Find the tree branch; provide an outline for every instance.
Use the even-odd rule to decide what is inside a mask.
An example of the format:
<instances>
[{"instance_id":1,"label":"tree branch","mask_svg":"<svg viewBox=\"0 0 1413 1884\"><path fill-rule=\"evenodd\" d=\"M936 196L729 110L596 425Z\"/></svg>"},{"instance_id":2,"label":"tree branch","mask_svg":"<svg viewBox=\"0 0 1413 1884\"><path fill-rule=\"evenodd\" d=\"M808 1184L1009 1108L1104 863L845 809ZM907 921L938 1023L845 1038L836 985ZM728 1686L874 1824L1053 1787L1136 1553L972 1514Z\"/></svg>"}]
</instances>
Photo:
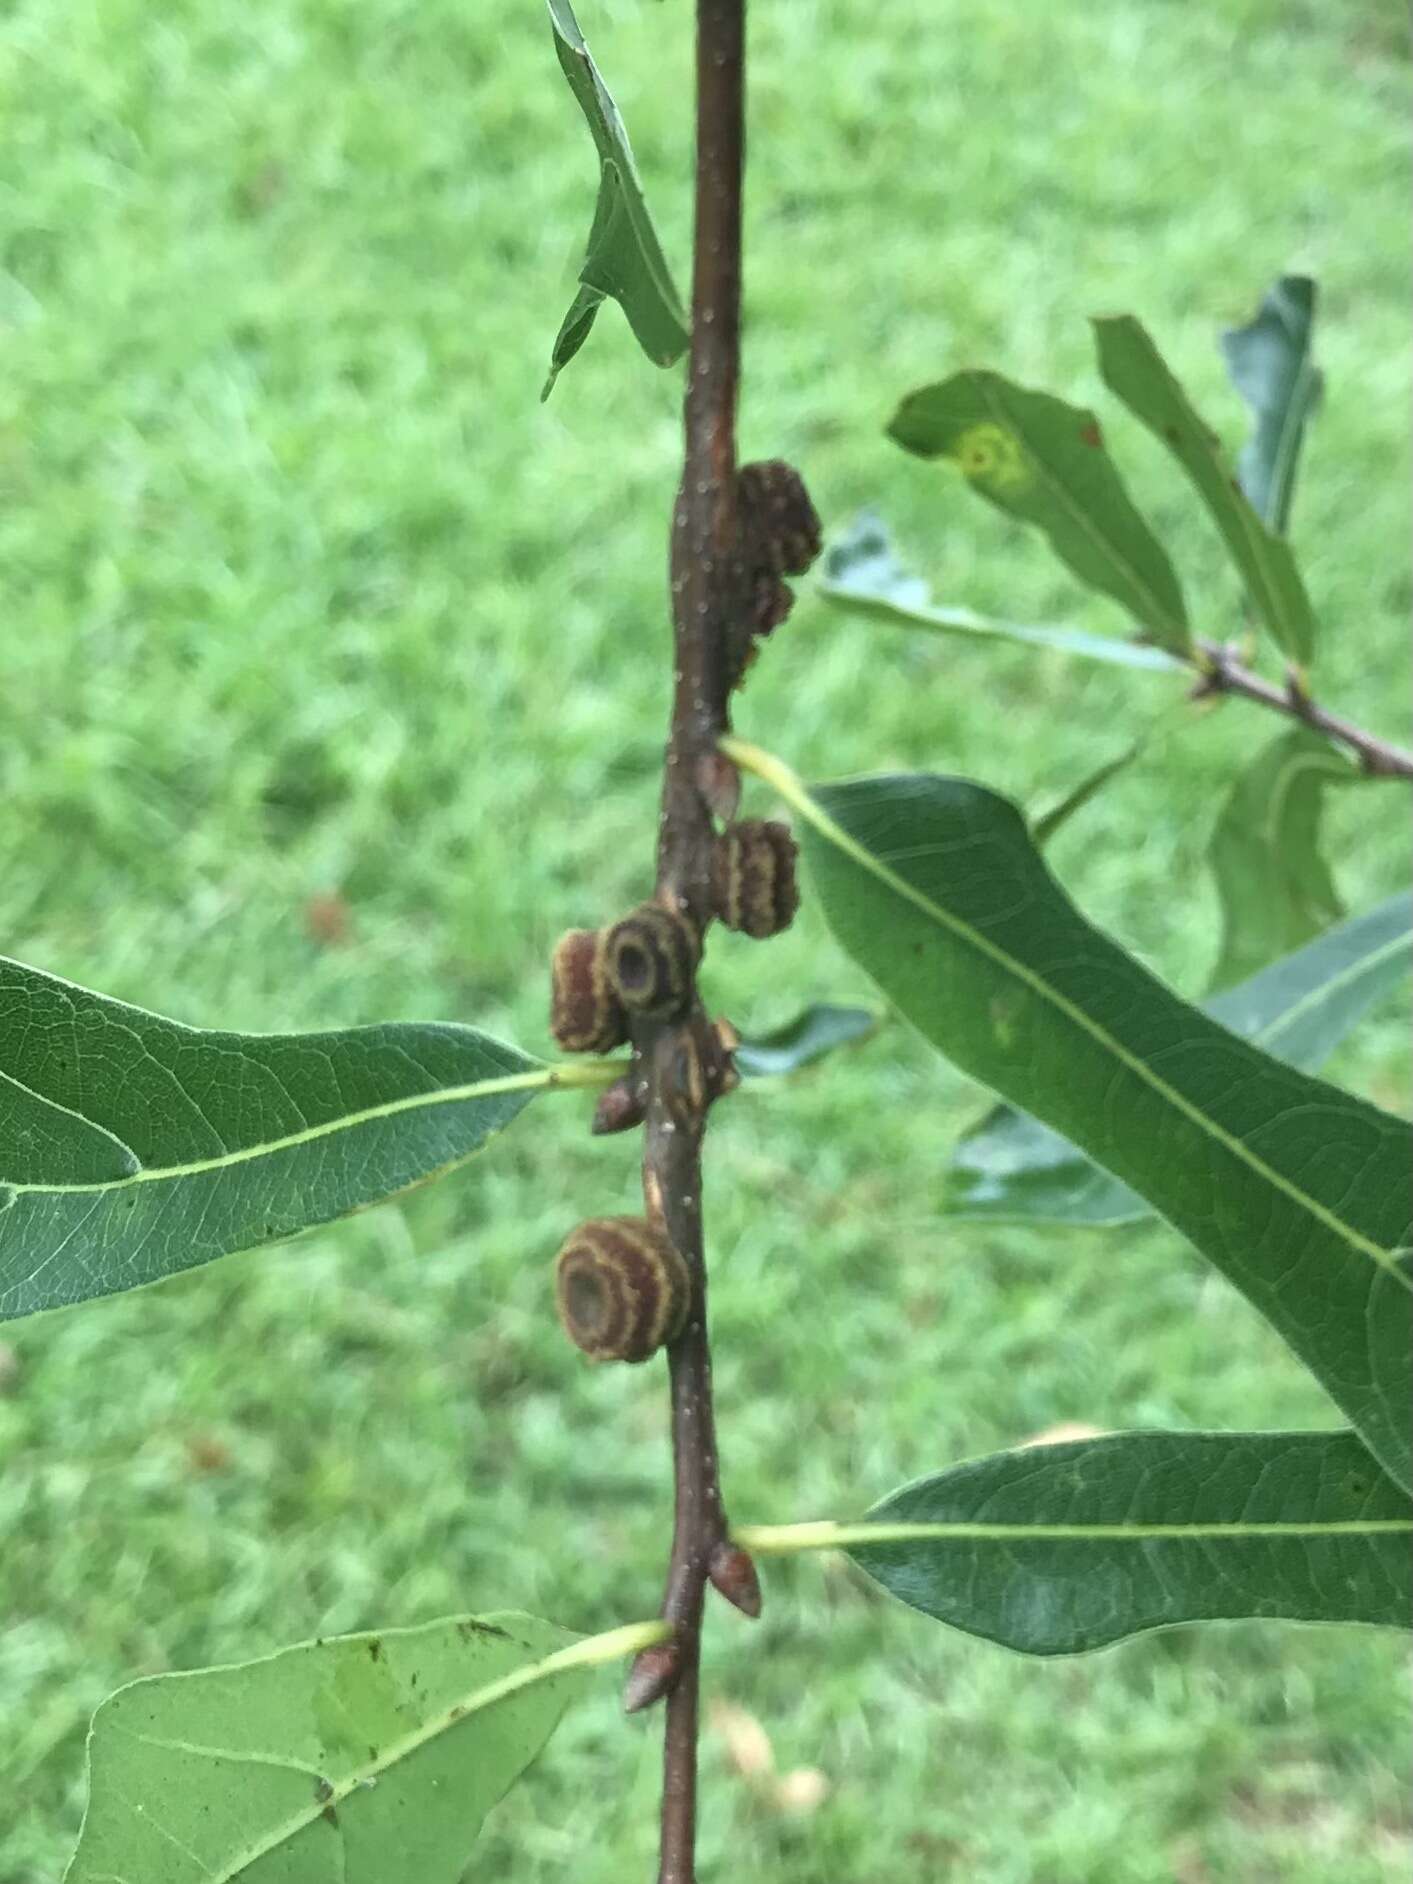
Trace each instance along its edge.
<instances>
[{"instance_id":1,"label":"tree branch","mask_svg":"<svg viewBox=\"0 0 1413 1884\"><path fill-rule=\"evenodd\" d=\"M1308 695L1294 686L1282 689L1246 668L1229 647L1205 640L1198 643L1203 668L1196 695L1235 694L1254 701L1294 719L1346 746L1358 759L1365 772L1372 776L1413 779L1413 753L1384 741L1317 705Z\"/></svg>"},{"instance_id":2,"label":"tree branch","mask_svg":"<svg viewBox=\"0 0 1413 1884\"><path fill-rule=\"evenodd\" d=\"M666 753L658 852L657 900L687 915L703 936L711 918L711 864L715 832L707 782L721 775L715 741L728 726L729 649L747 607L749 584L741 540L736 487L735 414L738 381L743 123L744 0L698 0L696 191L691 343L685 404L684 466L672 524L671 579L675 662L672 716ZM701 1149L709 1104L729 1081L729 1056L694 993L685 1018L641 1025L633 1035L645 1090L643 1185L648 1215L664 1226L689 1266L693 1295L684 1327L669 1349L675 1500L674 1534L662 1611L675 1631L670 1654L634 1670L628 1705L643 1705L667 1691L659 1884L694 1884L699 1647L705 1588L714 1558L726 1545L727 1526L718 1483L701 1217Z\"/></svg>"}]
</instances>

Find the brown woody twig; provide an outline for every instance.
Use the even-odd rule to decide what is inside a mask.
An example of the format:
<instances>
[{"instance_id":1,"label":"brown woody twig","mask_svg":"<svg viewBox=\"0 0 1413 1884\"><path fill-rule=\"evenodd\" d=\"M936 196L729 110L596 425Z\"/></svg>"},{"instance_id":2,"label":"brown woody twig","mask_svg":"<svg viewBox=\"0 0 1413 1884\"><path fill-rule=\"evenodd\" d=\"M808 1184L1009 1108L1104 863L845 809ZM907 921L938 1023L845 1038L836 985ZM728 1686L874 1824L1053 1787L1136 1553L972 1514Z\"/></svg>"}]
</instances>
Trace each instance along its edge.
<instances>
[{"instance_id":1,"label":"brown woody twig","mask_svg":"<svg viewBox=\"0 0 1413 1884\"><path fill-rule=\"evenodd\" d=\"M1194 696L1238 695L1297 720L1349 749L1369 776L1413 779L1413 753L1383 740L1319 706L1302 688L1293 683L1283 689L1249 670L1229 646L1204 640L1197 643L1202 672Z\"/></svg>"},{"instance_id":2,"label":"brown woody twig","mask_svg":"<svg viewBox=\"0 0 1413 1884\"><path fill-rule=\"evenodd\" d=\"M744 0L698 0L696 193L691 339L685 407L684 469L672 522L671 578L675 657L674 694L665 763L656 898L705 933L712 909L713 806L723 799L722 765L715 743L727 726L733 648L749 605L749 583L738 518L735 425L739 360ZM749 1562L735 1563L719 1489L701 1219L701 1148L709 1103L731 1080L729 1056L694 991L685 1016L639 1023L633 1034L645 1116L643 1184L648 1215L663 1227L688 1264L693 1288L685 1325L669 1349L675 1500L674 1533L662 1613L675 1627L671 1644L640 1659L629 1679L626 1706L637 1708L667 1694L659 1884L693 1884L700 1632L706 1583L715 1570L749 1614L759 1603Z\"/></svg>"}]
</instances>

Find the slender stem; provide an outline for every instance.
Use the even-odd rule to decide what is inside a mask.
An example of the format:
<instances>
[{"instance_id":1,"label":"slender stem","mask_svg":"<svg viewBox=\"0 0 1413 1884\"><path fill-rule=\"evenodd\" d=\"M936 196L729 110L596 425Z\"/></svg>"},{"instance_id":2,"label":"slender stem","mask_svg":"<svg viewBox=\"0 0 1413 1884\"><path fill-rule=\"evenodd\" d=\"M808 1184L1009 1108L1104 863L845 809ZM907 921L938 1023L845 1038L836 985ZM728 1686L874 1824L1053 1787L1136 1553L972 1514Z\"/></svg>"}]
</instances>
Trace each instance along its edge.
<instances>
[{"instance_id":1,"label":"slender stem","mask_svg":"<svg viewBox=\"0 0 1413 1884\"><path fill-rule=\"evenodd\" d=\"M1234 693L1298 720L1350 749L1370 776L1413 779L1413 753L1383 740L1317 705L1308 695L1295 686L1282 689L1251 671L1225 646L1203 640L1199 645L1204 667L1200 691L1209 694Z\"/></svg>"},{"instance_id":2,"label":"slender stem","mask_svg":"<svg viewBox=\"0 0 1413 1884\"><path fill-rule=\"evenodd\" d=\"M712 815L700 783L728 721L728 646L747 605L748 583L738 536L734 415L738 383L743 121L744 0L698 0L696 192L691 344L684 415L684 469L672 517L671 574L675 666L672 714L665 761L658 857L658 899L688 915L703 935L711 917ZM694 1884L700 1630L709 1564L728 1533L718 1482L701 1214L701 1149L710 1097L719 1089L724 1053L695 994L685 1018L638 1027L634 1040L646 1089L643 1183L648 1214L662 1223L689 1266L693 1294L684 1327L669 1349L675 1495L674 1533L662 1614L673 1625L677 1659L666 1706L659 1884Z\"/></svg>"}]
</instances>

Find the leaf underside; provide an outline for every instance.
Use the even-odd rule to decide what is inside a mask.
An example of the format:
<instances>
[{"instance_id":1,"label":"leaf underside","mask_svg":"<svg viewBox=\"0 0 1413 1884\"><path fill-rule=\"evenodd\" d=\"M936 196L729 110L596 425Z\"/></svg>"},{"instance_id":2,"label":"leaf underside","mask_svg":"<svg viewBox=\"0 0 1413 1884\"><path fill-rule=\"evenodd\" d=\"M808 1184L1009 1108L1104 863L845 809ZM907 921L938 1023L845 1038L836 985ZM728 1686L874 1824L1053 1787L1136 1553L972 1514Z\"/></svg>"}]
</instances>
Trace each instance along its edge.
<instances>
[{"instance_id":1,"label":"leaf underside","mask_svg":"<svg viewBox=\"0 0 1413 1884\"><path fill-rule=\"evenodd\" d=\"M137 1287L227 1254L283 1239L393 1195L465 1159L512 1119L549 1080L539 1061L470 1029L453 1025L390 1024L308 1035L248 1035L192 1029L11 961L0 960L0 1320Z\"/></svg>"},{"instance_id":2,"label":"leaf underside","mask_svg":"<svg viewBox=\"0 0 1413 1884\"><path fill-rule=\"evenodd\" d=\"M549 374L541 396L547 398L561 370L583 346L605 297L618 301L643 352L658 366L670 366L685 351L689 337L687 321L645 201L623 122L583 38L568 0L548 0L558 62L591 130L600 164L599 188L578 289L553 344Z\"/></svg>"},{"instance_id":3,"label":"leaf underside","mask_svg":"<svg viewBox=\"0 0 1413 1884\"><path fill-rule=\"evenodd\" d=\"M764 1032L744 1036L732 1055L739 1073L748 1078L780 1077L800 1071L842 1047L857 1044L875 1035L881 1024L881 1016L873 1009L825 1004L811 1004L785 1023Z\"/></svg>"},{"instance_id":4,"label":"leaf underside","mask_svg":"<svg viewBox=\"0 0 1413 1884\"><path fill-rule=\"evenodd\" d=\"M1172 672L1182 664L1160 648L1114 635L1100 635L1069 627L1012 623L957 606L933 604L926 582L905 569L881 520L873 512L862 512L827 552L817 593L839 609L894 625L973 640L1004 641L1133 668Z\"/></svg>"},{"instance_id":5,"label":"leaf underside","mask_svg":"<svg viewBox=\"0 0 1413 1884\"><path fill-rule=\"evenodd\" d=\"M1217 885L1223 920L1222 943L1211 985L1219 990L1246 978L1278 956L1320 934L1343 914L1340 898L1321 846L1321 822L1327 788L1360 781L1362 776L1350 757L1310 729L1298 728L1274 738L1236 777L1218 815L1207 854Z\"/></svg>"},{"instance_id":6,"label":"leaf underside","mask_svg":"<svg viewBox=\"0 0 1413 1884\"><path fill-rule=\"evenodd\" d=\"M1238 455L1238 475L1244 492L1257 514L1269 528L1282 535L1287 531L1298 462L1306 424L1322 396L1322 376L1311 360L1317 284L1307 277L1286 276L1272 284L1251 322L1222 334L1222 347L1231 379L1256 416L1256 430Z\"/></svg>"},{"instance_id":7,"label":"leaf underside","mask_svg":"<svg viewBox=\"0 0 1413 1884\"><path fill-rule=\"evenodd\" d=\"M90 1801L66 1884L335 1884L358 1878L456 1884L484 1815L542 1749L587 1670L554 1665L574 1636L536 1617L507 1613L449 1618L420 1627L309 1642L250 1663L138 1681L118 1691L97 1710L89 1738Z\"/></svg>"}]
</instances>

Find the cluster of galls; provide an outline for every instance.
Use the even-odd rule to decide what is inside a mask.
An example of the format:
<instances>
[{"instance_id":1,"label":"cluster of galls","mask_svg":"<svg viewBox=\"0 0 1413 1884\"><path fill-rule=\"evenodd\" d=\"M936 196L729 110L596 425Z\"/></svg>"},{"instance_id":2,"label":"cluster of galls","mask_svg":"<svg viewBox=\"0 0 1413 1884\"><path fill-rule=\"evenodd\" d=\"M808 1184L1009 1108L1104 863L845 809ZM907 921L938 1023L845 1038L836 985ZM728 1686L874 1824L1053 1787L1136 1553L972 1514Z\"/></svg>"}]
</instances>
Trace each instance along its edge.
<instances>
[{"instance_id":1,"label":"cluster of galls","mask_svg":"<svg viewBox=\"0 0 1413 1884\"><path fill-rule=\"evenodd\" d=\"M702 940L688 916L649 901L606 929L569 931L557 944L552 961L551 1029L557 1043L568 1052L608 1053L628 1039L632 1017L669 1019L683 1012L689 1001ZM766 820L743 820L716 837L712 862L713 914L728 927L756 938L768 938L788 927L798 907L795 844L787 826Z\"/></svg>"},{"instance_id":2,"label":"cluster of galls","mask_svg":"<svg viewBox=\"0 0 1413 1884\"><path fill-rule=\"evenodd\" d=\"M564 1051L606 1054L629 1039L635 1020L670 1020L685 1013L692 999L703 937L689 916L649 901L606 929L569 931L557 944L552 963L552 1033ZM591 1358L640 1362L678 1335L688 1311L692 1286L684 1260L663 1231L643 1217L591 1219L572 1233L557 1258L556 1287L559 1315L570 1338ZM821 550L820 522L797 471L781 460L741 466L737 488L741 554L748 580L747 607L728 654L733 685L751 661L757 639L770 633L790 612L794 597L783 577L804 575ZM761 820L733 822L715 839L711 865L712 915L728 927L755 938L769 938L789 926L798 906L795 843L785 825ZM595 1132L623 1131L643 1121L643 1087L631 1072L604 1091L595 1116ZM685 1088L726 1091L735 1076L729 1058L736 1036L724 1021L715 1030L720 1062L709 1079L695 1058L684 1077ZM719 796L704 779L698 783L716 814L730 817L740 780L718 757L728 776Z\"/></svg>"},{"instance_id":3,"label":"cluster of galls","mask_svg":"<svg viewBox=\"0 0 1413 1884\"><path fill-rule=\"evenodd\" d=\"M684 1012L691 998L702 938L689 917L656 903L645 903L606 929L569 931L553 954L551 1028L557 1043L568 1052L608 1053L628 1039L633 1018L670 1019ZM593 1358L641 1362L679 1333L691 1296L686 1263L664 1233L645 1219L616 1217L590 1220L574 1231L560 1251L555 1275L560 1318L572 1341ZM796 848L788 829L779 823L749 819L730 826L714 840L712 867L713 914L729 928L760 939L787 928L798 907ZM630 1075L605 1091L595 1119L596 1131L615 1131L642 1122L640 1096ZM716 1029L724 1052L735 1042L728 1025Z\"/></svg>"},{"instance_id":4,"label":"cluster of galls","mask_svg":"<svg viewBox=\"0 0 1413 1884\"><path fill-rule=\"evenodd\" d=\"M821 552L820 521L798 472L784 460L769 460L743 465L737 474L738 507L750 587L747 641L737 650L739 667L743 669L754 655L754 638L768 635L787 618L793 605L793 592L783 577L804 575Z\"/></svg>"}]
</instances>

